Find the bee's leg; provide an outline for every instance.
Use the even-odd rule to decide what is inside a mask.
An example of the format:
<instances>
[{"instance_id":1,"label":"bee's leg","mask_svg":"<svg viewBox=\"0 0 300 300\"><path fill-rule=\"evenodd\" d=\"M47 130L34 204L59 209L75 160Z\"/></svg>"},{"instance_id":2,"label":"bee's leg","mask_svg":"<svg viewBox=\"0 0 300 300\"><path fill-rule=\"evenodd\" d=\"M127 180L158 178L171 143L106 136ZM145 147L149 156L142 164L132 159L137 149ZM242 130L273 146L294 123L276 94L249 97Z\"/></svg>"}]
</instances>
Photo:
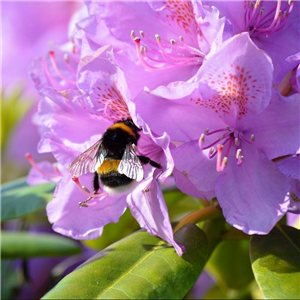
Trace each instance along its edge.
<instances>
[{"instance_id":1,"label":"bee's leg","mask_svg":"<svg viewBox=\"0 0 300 300\"><path fill-rule=\"evenodd\" d=\"M100 188L99 181L99 176L97 172L94 172L93 186L94 188L94 194L97 193Z\"/></svg>"},{"instance_id":2,"label":"bee's leg","mask_svg":"<svg viewBox=\"0 0 300 300\"><path fill-rule=\"evenodd\" d=\"M98 190L100 189L99 180L98 174L96 171L94 174L93 185L94 189L93 194L97 194ZM90 197L88 198L84 201L83 202L79 202L79 206L88 207L88 205L86 203L92 199L94 197Z\"/></svg>"},{"instance_id":3,"label":"bee's leg","mask_svg":"<svg viewBox=\"0 0 300 300\"><path fill-rule=\"evenodd\" d=\"M138 157L143 164L148 164L148 163L152 166L160 169L162 168L161 165L153 161L149 158L145 156L138 156Z\"/></svg>"}]
</instances>

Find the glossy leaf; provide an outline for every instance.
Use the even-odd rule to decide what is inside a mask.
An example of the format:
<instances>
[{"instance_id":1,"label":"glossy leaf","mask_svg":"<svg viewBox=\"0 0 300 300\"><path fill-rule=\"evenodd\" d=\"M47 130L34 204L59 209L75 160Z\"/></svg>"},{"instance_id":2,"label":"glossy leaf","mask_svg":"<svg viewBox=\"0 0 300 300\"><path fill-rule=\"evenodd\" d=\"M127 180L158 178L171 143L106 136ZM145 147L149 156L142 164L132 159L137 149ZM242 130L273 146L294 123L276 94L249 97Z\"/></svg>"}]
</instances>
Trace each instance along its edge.
<instances>
[{"instance_id":1,"label":"glossy leaf","mask_svg":"<svg viewBox=\"0 0 300 300\"><path fill-rule=\"evenodd\" d=\"M2 231L1 236L1 257L8 259L22 258L24 259L33 257L56 256L70 255L78 253L81 251L80 248L76 242L70 239L60 236L52 234L31 234L24 232Z\"/></svg>"},{"instance_id":2,"label":"glossy leaf","mask_svg":"<svg viewBox=\"0 0 300 300\"><path fill-rule=\"evenodd\" d=\"M112 245L100 252L63 279L50 291L42 298L45 299L153 299L182 299L192 286L197 279L205 263L208 249L206 234L193 224L188 224L176 233L176 241L186 246L187 253L180 258L173 248L157 237L152 236L144 231L139 231Z\"/></svg>"},{"instance_id":3,"label":"glossy leaf","mask_svg":"<svg viewBox=\"0 0 300 300\"><path fill-rule=\"evenodd\" d=\"M224 289L241 289L246 287L254 279L250 261L249 256L249 241L243 240L236 241L235 239L230 241L222 241L215 250L211 256L207 264L207 268L214 276L217 280L218 284Z\"/></svg>"},{"instance_id":4,"label":"glossy leaf","mask_svg":"<svg viewBox=\"0 0 300 300\"><path fill-rule=\"evenodd\" d=\"M269 299L300 299L300 231L294 228L288 226L280 225L280 227L276 227L267 235L256 235L251 238L250 243L250 256L255 277L263 296Z\"/></svg>"},{"instance_id":5,"label":"glossy leaf","mask_svg":"<svg viewBox=\"0 0 300 300\"><path fill-rule=\"evenodd\" d=\"M26 183L26 178L21 178L21 179L2 185L1 192L2 197L1 204L1 221L6 221L6 220L19 218L32 213L45 209L47 204L52 198L55 185L54 183L49 183L38 185L31 186Z\"/></svg>"}]
</instances>

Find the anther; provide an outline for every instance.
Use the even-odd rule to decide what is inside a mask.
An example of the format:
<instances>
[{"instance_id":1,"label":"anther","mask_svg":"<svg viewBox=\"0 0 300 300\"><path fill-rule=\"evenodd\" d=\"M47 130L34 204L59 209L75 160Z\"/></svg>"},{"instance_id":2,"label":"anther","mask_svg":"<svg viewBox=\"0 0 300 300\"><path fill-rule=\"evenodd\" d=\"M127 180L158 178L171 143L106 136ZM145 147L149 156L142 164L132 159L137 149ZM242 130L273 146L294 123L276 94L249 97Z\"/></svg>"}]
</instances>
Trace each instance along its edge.
<instances>
[{"instance_id":1,"label":"anther","mask_svg":"<svg viewBox=\"0 0 300 300\"><path fill-rule=\"evenodd\" d=\"M201 150L205 139L205 138L204 134L203 133L200 135L199 142L199 146Z\"/></svg>"},{"instance_id":2,"label":"anther","mask_svg":"<svg viewBox=\"0 0 300 300\"><path fill-rule=\"evenodd\" d=\"M242 150L240 149L238 149L236 153L236 159L238 159L242 156L241 155Z\"/></svg>"},{"instance_id":3,"label":"anther","mask_svg":"<svg viewBox=\"0 0 300 300\"><path fill-rule=\"evenodd\" d=\"M220 135L219 138L220 142L224 137L223 135Z\"/></svg>"},{"instance_id":4,"label":"anther","mask_svg":"<svg viewBox=\"0 0 300 300\"><path fill-rule=\"evenodd\" d=\"M222 170L225 170L223 169L227 166L228 158L226 157L224 157L222 161Z\"/></svg>"},{"instance_id":5,"label":"anther","mask_svg":"<svg viewBox=\"0 0 300 300\"><path fill-rule=\"evenodd\" d=\"M145 86L144 85L144 90L146 93L150 93L150 91L149 87Z\"/></svg>"},{"instance_id":6,"label":"anther","mask_svg":"<svg viewBox=\"0 0 300 300\"><path fill-rule=\"evenodd\" d=\"M184 40L182 36L179 36L179 39L182 44Z\"/></svg>"},{"instance_id":7,"label":"anther","mask_svg":"<svg viewBox=\"0 0 300 300\"><path fill-rule=\"evenodd\" d=\"M64 59L66 63L69 63L69 56L66 52L64 55Z\"/></svg>"},{"instance_id":8,"label":"anther","mask_svg":"<svg viewBox=\"0 0 300 300\"><path fill-rule=\"evenodd\" d=\"M206 128L205 132L206 136L209 132L209 128Z\"/></svg>"},{"instance_id":9,"label":"anther","mask_svg":"<svg viewBox=\"0 0 300 300\"><path fill-rule=\"evenodd\" d=\"M144 33L141 29L140 34L140 35L143 39L145 37Z\"/></svg>"},{"instance_id":10,"label":"anther","mask_svg":"<svg viewBox=\"0 0 300 300\"><path fill-rule=\"evenodd\" d=\"M134 40L135 40L136 36L135 38L135 34L134 30L131 30L131 39Z\"/></svg>"},{"instance_id":11,"label":"anther","mask_svg":"<svg viewBox=\"0 0 300 300\"><path fill-rule=\"evenodd\" d=\"M81 187L88 193L90 193L89 189L87 187L83 186Z\"/></svg>"},{"instance_id":12,"label":"anther","mask_svg":"<svg viewBox=\"0 0 300 300\"><path fill-rule=\"evenodd\" d=\"M171 45L175 45L176 41L175 39L171 39L170 41Z\"/></svg>"},{"instance_id":13,"label":"anther","mask_svg":"<svg viewBox=\"0 0 300 300\"><path fill-rule=\"evenodd\" d=\"M254 142L255 141L255 137L253 133L251 136L251 142Z\"/></svg>"},{"instance_id":14,"label":"anther","mask_svg":"<svg viewBox=\"0 0 300 300\"><path fill-rule=\"evenodd\" d=\"M240 143L239 138L235 138L235 144L237 147Z\"/></svg>"}]
</instances>

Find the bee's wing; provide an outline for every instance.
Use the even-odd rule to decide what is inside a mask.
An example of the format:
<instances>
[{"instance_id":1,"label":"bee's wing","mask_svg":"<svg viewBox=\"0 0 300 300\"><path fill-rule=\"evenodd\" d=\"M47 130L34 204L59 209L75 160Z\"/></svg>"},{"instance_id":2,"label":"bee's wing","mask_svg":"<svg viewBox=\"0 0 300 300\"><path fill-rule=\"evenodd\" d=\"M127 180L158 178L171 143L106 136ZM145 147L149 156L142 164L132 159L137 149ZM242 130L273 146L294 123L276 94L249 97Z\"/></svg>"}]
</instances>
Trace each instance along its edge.
<instances>
[{"instance_id":1,"label":"bee's wing","mask_svg":"<svg viewBox=\"0 0 300 300\"><path fill-rule=\"evenodd\" d=\"M127 145L120 163L119 162L118 171L119 173L124 175L139 182L143 179L143 173L144 173L142 165L132 146L133 145Z\"/></svg>"},{"instance_id":2,"label":"bee's wing","mask_svg":"<svg viewBox=\"0 0 300 300\"><path fill-rule=\"evenodd\" d=\"M92 146L76 158L71 164L68 168L69 172L74 176L78 177L89 172L93 173L94 172L96 171L98 167L100 167L104 160L106 155L106 151L101 147L101 144L102 140L100 140Z\"/></svg>"}]
</instances>

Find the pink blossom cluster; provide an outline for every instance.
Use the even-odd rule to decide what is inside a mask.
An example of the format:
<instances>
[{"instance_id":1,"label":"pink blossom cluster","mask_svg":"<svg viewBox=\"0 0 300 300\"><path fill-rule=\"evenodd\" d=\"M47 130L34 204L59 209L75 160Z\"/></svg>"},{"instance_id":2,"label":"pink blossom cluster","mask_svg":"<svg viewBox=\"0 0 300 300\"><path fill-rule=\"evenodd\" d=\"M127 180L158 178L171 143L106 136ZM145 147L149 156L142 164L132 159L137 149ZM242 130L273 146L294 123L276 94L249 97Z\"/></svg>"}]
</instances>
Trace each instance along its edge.
<instances>
[{"instance_id":1,"label":"pink blossom cluster","mask_svg":"<svg viewBox=\"0 0 300 300\"><path fill-rule=\"evenodd\" d=\"M53 198L47 207L48 218L56 232L78 239L93 239L100 236L105 225L118 220L128 206L142 228L172 244L180 256L185 249L174 241L172 229L160 182L172 175L177 186L184 193L209 200L216 197L227 223L249 234L267 234L289 210L299 214L299 173L299 86L299 2L289 1L166 1L87 1L73 29L70 41L33 62L30 73L42 98L34 120L42 134L38 147L40 153L52 153L58 163L54 166L46 162L35 164L27 180L32 184L51 180L58 183ZM68 169L73 160L99 140L108 127L116 121L131 118L136 126L141 129L137 152L160 164L163 169L158 169L148 164L144 166L144 178L127 193L108 194L94 199L88 207L80 207L77 203L85 201L92 187L93 173L80 176L77 187Z\"/></svg>"}]
</instances>

